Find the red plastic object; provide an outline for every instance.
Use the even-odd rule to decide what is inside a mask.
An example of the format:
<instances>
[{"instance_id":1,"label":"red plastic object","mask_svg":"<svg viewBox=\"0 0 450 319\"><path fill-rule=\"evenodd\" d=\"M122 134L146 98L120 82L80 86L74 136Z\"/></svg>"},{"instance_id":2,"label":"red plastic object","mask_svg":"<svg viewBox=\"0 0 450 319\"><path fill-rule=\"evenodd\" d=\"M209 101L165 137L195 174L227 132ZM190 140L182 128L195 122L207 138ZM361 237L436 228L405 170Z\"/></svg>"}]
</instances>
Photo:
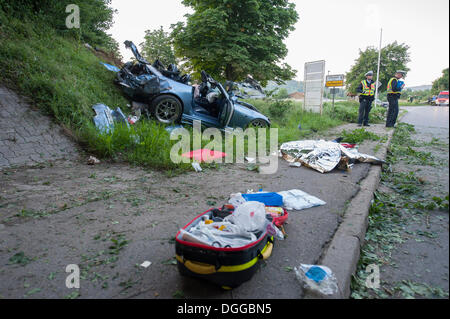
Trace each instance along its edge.
<instances>
[{"instance_id":1,"label":"red plastic object","mask_svg":"<svg viewBox=\"0 0 450 319\"><path fill-rule=\"evenodd\" d=\"M188 158L193 159L199 162L203 162L214 161L212 160L223 158L227 156L227 154L222 152L214 151L207 149L200 149L198 150L197 150L182 154L183 157L187 157Z\"/></svg>"},{"instance_id":2,"label":"red plastic object","mask_svg":"<svg viewBox=\"0 0 450 319\"><path fill-rule=\"evenodd\" d=\"M273 219L273 224L274 222L275 226L280 227L285 224L288 219L289 214L285 208L283 208L284 214L284 215L277 217L276 217L272 215ZM270 207L275 207L273 206L267 206Z\"/></svg>"},{"instance_id":3,"label":"red plastic object","mask_svg":"<svg viewBox=\"0 0 450 319\"><path fill-rule=\"evenodd\" d=\"M341 145L346 148L351 149L356 147L356 144L348 144L345 143L341 144Z\"/></svg>"}]
</instances>

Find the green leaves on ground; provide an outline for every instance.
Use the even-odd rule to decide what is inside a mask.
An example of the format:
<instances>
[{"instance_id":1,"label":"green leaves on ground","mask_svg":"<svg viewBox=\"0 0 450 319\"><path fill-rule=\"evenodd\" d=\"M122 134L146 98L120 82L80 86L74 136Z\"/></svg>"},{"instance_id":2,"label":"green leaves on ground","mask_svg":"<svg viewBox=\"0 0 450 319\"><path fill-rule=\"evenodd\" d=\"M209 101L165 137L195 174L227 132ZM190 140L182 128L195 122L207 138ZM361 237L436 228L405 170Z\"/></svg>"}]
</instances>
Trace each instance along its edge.
<instances>
[{"instance_id":1,"label":"green leaves on ground","mask_svg":"<svg viewBox=\"0 0 450 319\"><path fill-rule=\"evenodd\" d=\"M119 253L129 242L125 237L124 235L120 235L118 236L109 240L113 243L109 248L109 253L111 254L118 255Z\"/></svg>"},{"instance_id":2,"label":"green leaves on ground","mask_svg":"<svg viewBox=\"0 0 450 319\"><path fill-rule=\"evenodd\" d=\"M413 126L409 124L403 123L399 123L397 127L390 146L388 154L388 160L392 165L400 161L403 161L408 164L427 165L435 165L434 158L430 152L425 152L415 149L415 148L426 145L421 145L416 142L411 136L416 132Z\"/></svg>"},{"instance_id":3,"label":"green leaves on ground","mask_svg":"<svg viewBox=\"0 0 450 319\"><path fill-rule=\"evenodd\" d=\"M26 256L22 250L21 252L17 253L10 258L9 260L9 264L17 264L19 265L24 266L31 262L32 260L32 259Z\"/></svg>"},{"instance_id":4,"label":"green leaves on ground","mask_svg":"<svg viewBox=\"0 0 450 319\"><path fill-rule=\"evenodd\" d=\"M363 128L359 128L361 129L356 129L350 132L349 132L345 130L342 132L343 141L341 142L355 144L360 144L366 140L377 141L383 140L386 141L386 137L381 137L374 133L367 131Z\"/></svg>"},{"instance_id":5,"label":"green leaves on ground","mask_svg":"<svg viewBox=\"0 0 450 319\"><path fill-rule=\"evenodd\" d=\"M438 297L443 298L450 295L442 289L438 287L432 287L426 284L413 282L409 280L403 280L394 287L396 291L400 292L403 297L407 299L413 299L417 296L428 298L434 298Z\"/></svg>"},{"instance_id":6,"label":"green leaves on ground","mask_svg":"<svg viewBox=\"0 0 450 319\"><path fill-rule=\"evenodd\" d=\"M184 299L185 297L185 295L183 291L179 290L175 291L177 292L174 292L172 296L174 297L172 298L180 299Z\"/></svg>"}]
</instances>

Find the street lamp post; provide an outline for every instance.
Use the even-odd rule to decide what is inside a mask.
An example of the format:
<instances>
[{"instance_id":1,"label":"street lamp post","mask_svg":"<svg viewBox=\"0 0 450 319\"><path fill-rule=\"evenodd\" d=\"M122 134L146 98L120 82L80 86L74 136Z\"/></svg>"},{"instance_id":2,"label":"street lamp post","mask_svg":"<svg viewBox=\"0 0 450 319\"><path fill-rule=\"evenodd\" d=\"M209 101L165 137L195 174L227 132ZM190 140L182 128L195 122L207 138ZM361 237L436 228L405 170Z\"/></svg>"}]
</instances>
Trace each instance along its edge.
<instances>
[{"instance_id":1,"label":"street lamp post","mask_svg":"<svg viewBox=\"0 0 450 319\"><path fill-rule=\"evenodd\" d=\"M378 95L379 85L378 84L379 82L381 58L382 42L383 30L381 27L380 37L380 41L379 52L378 61L377 78L376 88L375 97L375 107L377 104L378 99Z\"/></svg>"}]
</instances>

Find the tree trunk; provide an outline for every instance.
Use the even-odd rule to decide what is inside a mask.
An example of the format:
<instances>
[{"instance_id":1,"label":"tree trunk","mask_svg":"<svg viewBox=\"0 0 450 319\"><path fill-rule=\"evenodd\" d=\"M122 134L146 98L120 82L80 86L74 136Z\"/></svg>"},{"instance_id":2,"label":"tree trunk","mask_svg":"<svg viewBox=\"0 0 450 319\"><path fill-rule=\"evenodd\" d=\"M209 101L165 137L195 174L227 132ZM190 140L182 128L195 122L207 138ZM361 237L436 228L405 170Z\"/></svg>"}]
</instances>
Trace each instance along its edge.
<instances>
[{"instance_id":1,"label":"tree trunk","mask_svg":"<svg viewBox=\"0 0 450 319\"><path fill-rule=\"evenodd\" d=\"M235 78L233 66L231 64L227 64L225 70L225 74L226 80L233 81L235 81Z\"/></svg>"}]
</instances>

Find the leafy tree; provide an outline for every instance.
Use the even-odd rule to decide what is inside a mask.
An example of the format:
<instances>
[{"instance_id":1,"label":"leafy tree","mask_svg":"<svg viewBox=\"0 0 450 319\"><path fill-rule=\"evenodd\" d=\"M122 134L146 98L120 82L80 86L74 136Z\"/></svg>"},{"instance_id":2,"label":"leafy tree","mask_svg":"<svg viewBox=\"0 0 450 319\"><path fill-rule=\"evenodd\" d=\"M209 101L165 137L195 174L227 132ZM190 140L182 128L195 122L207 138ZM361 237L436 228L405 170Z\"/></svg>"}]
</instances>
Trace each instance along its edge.
<instances>
[{"instance_id":1,"label":"leafy tree","mask_svg":"<svg viewBox=\"0 0 450 319\"><path fill-rule=\"evenodd\" d=\"M286 46L282 41L288 37L290 31L294 30L294 25L298 19L298 15L295 9L295 5L287 0L182 0L183 4L192 8L195 13L187 15L187 24L180 22L172 26L172 33L176 56L186 57L194 70L198 72L203 69L219 80L241 81L250 75L264 86L268 80L274 80L279 83L292 78L296 73L288 64L280 62L286 57L288 51Z\"/></svg>"},{"instance_id":2,"label":"leafy tree","mask_svg":"<svg viewBox=\"0 0 450 319\"><path fill-rule=\"evenodd\" d=\"M396 41L382 48L381 55L380 74L379 81L383 84L380 88L380 92L383 92L387 90L387 85L391 77L393 77L397 70L402 70L409 71L407 64L410 60L409 47L405 44L398 44ZM346 75L346 84L347 90L351 93L356 94L356 90L360 82L365 78L364 76L370 69L376 73L378 63L378 49L374 47L369 47L364 51L360 50L360 54L351 69ZM374 75L374 80L377 78L375 73Z\"/></svg>"},{"instance_id":3,"label":"leafy tree","mask_svg":"<svg viewBox=\"0 0 450 319\"><path fill-rule=\"evenodd\" d=\"M158 59L167 67L169 64L177 62L175 56L172 44L172 40L169 33L164 31L162 25L159 29L153 30L146 30L145 33L144 42L140 44L142 54L149 62L153 62L154 60Z\"/></svg>"},{"instance_id":4,"label":"leafy tree","mask_svg":"<svg viewBox=\"0 0 450 319\"><path fill-rule=\"evenodd\" d=\"M433 94L436 95L440 93L442 91L449 90L449 68L447 68L443 70L443 75L438 79L433 82L432 91Z\"/></svg>"},{"instance_id":5,"label":"leafy tree","mask_svg":"<svg viewBox=\"0 0 450 319\"><path fill-rule=\"evenodd\" d=\"M276 98L280 99L284 99L289 98L289 96L288 92L286 88L280 88L277 93L276 96Z\"/></svg>"},{"instance_id":6,"label":"leafy tree","mask_svg":"<svg viewBox=\"0 0 450 319\"><path fill-rule=\"evenodd\" d=\"M62 34L68 35L89 43L94 46L101 46L115 53L118 53L119 45L106 31L113 25L113 16L116 11L110 7L111 0L60 0L56 1L52 0L0 0L0 10L2 10L7 14L26 20L38 21L41 24L57 30ZM66 24L66 17L70 14L65 11L68 4L75 4L79 6L80 12L80 29L67 29Z\"/></svg>"}]
</instances>

